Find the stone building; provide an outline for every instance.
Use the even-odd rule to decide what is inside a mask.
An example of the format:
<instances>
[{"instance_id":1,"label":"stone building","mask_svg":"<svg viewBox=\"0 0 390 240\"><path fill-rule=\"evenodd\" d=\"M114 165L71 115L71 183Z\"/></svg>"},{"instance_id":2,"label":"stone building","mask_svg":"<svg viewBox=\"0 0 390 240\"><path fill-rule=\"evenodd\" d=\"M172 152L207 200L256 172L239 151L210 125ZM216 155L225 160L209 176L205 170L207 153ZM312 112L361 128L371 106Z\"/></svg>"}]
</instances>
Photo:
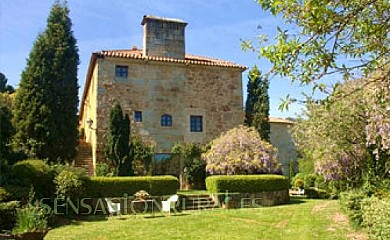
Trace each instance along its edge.
<instances>
[{"instance_id":1,"label":"stone building","mask_svg":"<svg viewBox=\"0 0 390 240\"><path fill-rule=\"evenodd\" d=\"M291 121L286 119L271 117L269 118L270 126L270 143L278 149L277 160L282 166L283 174L288 176L291 162L297 161L297 153L295 145L291 134L289 128L295 123Z\"/></svg>"},{"instance_id":2,"label":"stone building","mask_svg":"<svg viewBox=\"0 0 390 240\"><path fill-rule=\"evenodd\" d=\"M245 66L222 60L192 55L185 53L185 28L187 24L181 20L148 16L144 16L142 22L144 33L142 50L136 47L126 50L110 50L92 53L86 79L80 110L80 126L85 129L85 144L90 146L92 152L93 166L104 157L104 153L109 113L116 100L121 104L123 110L131 116L132 127L141 135L153 140L156 144L155 150L156 158L162 158L168 154L175 143L186 141L204 143L208 142L223 132L243 123L242 72L246 70Z\"/></svg>"}]
</instances>

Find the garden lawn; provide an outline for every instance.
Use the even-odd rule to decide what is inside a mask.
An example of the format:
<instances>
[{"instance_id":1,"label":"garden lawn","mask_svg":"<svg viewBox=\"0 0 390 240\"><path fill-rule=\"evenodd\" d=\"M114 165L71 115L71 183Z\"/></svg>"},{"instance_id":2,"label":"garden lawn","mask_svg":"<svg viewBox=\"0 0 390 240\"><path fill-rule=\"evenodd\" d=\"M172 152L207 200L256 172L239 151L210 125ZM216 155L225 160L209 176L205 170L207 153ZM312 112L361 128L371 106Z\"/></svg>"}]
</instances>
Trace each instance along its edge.
<instances>
[{"instance_id":1,"label":"garden lawn","mask_svg":"<svg viewBox=\"0 0 390 240\"><path fill-rule=\"evenodd\" d=\"M115 239L220 239L256 239L279 240L288 239L311 240L316 239L320 240L357 239L362 240L366 239L365 235L357 232L350 228L345 216L340 211L338 200L311 200L301 199L287 205L273 207L237 209L221 209L186 211L176 215L168 216L157 213L153 219L147 215L125 215L101 219L94 217L80 221L76 221L68 225L59 227L50 231L45 239L92 239L96 240Z\"/></svg>"}]
</instances>

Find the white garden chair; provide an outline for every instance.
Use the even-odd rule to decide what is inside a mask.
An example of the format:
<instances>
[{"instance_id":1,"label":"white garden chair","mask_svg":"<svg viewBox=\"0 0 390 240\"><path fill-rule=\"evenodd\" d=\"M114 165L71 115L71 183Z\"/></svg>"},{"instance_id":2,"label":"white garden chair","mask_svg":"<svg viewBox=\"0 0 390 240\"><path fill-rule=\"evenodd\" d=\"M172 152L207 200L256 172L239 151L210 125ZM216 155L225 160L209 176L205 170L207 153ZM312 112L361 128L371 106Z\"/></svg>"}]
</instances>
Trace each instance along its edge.
<instances>
[{"instance_id":1,"label":"white garden chair","mask_svg":"<svg viewBox=\"0 0 390 240\"><path fill-rule=\"evenodd\" d=\"M107 202L108 209L110 216L113 216L115 214L120 215L121 213L121 206L120 201L117 199L105 198L106 204ZM116 200L119 201L119 202L115 202L112 200Z\"/></svg>"},{"instance_id":2,"label":"white garden chair","mask_svg":"<svg viewBox=\"0 0 390 240\"><path fill-rule=\"evenodd\" d=\"M178 200L178 195L173 195L165 201L162 201L162 211L165 212L169 212L169 216L171 213L171 209L176 207L176 204Z\"/></svg>"}]
</instances>

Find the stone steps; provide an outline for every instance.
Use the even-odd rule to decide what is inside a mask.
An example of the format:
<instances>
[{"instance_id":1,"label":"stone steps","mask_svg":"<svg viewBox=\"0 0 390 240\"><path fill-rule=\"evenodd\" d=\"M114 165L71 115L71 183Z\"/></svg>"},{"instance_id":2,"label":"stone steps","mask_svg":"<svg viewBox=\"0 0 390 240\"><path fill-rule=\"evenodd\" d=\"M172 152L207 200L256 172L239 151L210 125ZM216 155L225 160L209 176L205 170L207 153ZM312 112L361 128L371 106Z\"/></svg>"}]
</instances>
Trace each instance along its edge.
<instances>
[{"instance_id":1,"label":"stone steps","mask_svg":"<svg viewBox=\"0 0 390 240\"><path fill-rule=\"evenodd\" d=\"M80 141L79 144L78 149L78 153L74 162L74 166L77 167L83 168L86 170L86 174L89 176L93 176L94 175L93 166L92 150L92 146L84 141Z\"/></svg>"}]
</instances>

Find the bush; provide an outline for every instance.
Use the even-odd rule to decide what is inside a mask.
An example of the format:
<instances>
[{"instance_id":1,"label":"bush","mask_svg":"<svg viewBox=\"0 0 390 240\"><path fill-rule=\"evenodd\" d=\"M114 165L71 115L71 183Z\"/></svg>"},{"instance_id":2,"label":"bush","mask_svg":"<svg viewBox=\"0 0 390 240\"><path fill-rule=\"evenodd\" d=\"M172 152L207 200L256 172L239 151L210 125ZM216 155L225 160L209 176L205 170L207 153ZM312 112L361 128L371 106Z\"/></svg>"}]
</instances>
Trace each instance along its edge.
<instances>
[{"instance_id":1,"label":"bush","mask_svg":"<svg viewBox=\"0 0 390 240\"><path fill-rule=\"evenodd\" d=\"M318 175L311 173L313 174L306 174L304 177L304 184L305 188L313 187L317 187L315 185L316 180Z\"/></svg>"},{"instance_id":2,"label":"bush","mask_svg":"<svg viewBox=\"0 0 390 240\"><path fill-rule=\"evenodd\" d=\"M362 202L362 218L363 220L362 225L366 228L371 239L377 239L381 240L390 239L390 199L381 199L374 197L370 197L372 198L367 199Z\"/></svg>"},{"instance_id":3,"label":"bush","mask_svg":"<svg viewBox=\"0 0 390 240\"><path fill-rule=\"evenodd\" d=\"M16 220L16 210L19 206L19 202L17 201L11 201L9 202L1 202L0 205L0 230L10 230L14 227Z\"/></svg>"},{"instance_id":4,"label":"bush","mask_svg":"<svg viewBox=\"0 0 390 240\"><path fill-rule=\"evenodd\" d=\"M85 197L91 197L89 198L100 197L123 197L124 193L130 196L141 190L144 190L155 196L176 194L178 185L178 179L172 176L146 176L144 177L94 177L86 180L86 188Z\"/></svg>"},{"instance_id":5,"label":"bush","mask_svg":"<svg viewBox=\"0 0 390 240\"><path fill-rule=\"evenodd\" d=\"M7 201L10 197L11 194L4 188L0 187L0 203L3 202Z\"/></svg>"},{"instance_id":6,"label":"bush","mask_svg":"<svg viewBox=\"0 0 390 240\"><path fill-rule=\"evenodd\" d=\"M68 198L75 199L79 197L83 194L85 186L85 182L87 178L86 174L84 169L77 168L71 167L64 167L58 174L55 178L54 181L56 185L56 192L57 196L62 197Z\"/></svg>"},{"instance_id":7,"label":"bush","mask_svg":"<svg viewBox=\"0 0 390 240\"><path fill-rule=\"evenodd\" d=\"M280 190L289 189L289 183L288 178L278 175L265 174L263 175L225 175L213 176L206 178L206 186L208 191L214 193L227 191L232 192L253 193L265 191Z\"/></svg>"},{"instance_id":8,"label":"bush","mask_svg":"<svg viewBox=\"0 0 390 240\"><path fill-rule=\"evenodd\" d=\"M114 176L114 171L110 166L108 163L97 163L96 165L96 169L95 173L97 177L98 176L110 177Z\"/></svg>"},{"instance_id":9,"label":"bush","mask_svg":"<svg viewBox=\"0 0 390 240\"><path fill-rule=\"evenodd\" d=\"M340 202L344 209L353 226L360 227L361 225L363 220L362 213L362 202L367 196L363 191L359 190L354 190L352 191L344 192L340 194Z\"/></svg>"},{"instance_id":10,"label":"bush","mask_svg":"<svg viewBox=\"0 0 390 240\"><path fill-rule=\"evenodd\" d=\"M310 188L305 188L305 192L306 198L313 199L325 199L329 198L328 194L327 194L326 190L316 188L312 187L308 187Z\"/></svg>"},{"instance_id":11,"label":"bush","mask_svg":"<svg viewBox=\"0 0 390 240\"><path fill-rule=\"evenodd\" d=\"M55 194L55 186L53 183L55 173L48 164L41 160L25 160L15 164L12 168L10 181L10 185L14 185L23 188L29 188L33 186L35 190L37 198L50 197ZM24 198L29 196L23 195L23 199Z\"/></svg>"}]
</instances>

